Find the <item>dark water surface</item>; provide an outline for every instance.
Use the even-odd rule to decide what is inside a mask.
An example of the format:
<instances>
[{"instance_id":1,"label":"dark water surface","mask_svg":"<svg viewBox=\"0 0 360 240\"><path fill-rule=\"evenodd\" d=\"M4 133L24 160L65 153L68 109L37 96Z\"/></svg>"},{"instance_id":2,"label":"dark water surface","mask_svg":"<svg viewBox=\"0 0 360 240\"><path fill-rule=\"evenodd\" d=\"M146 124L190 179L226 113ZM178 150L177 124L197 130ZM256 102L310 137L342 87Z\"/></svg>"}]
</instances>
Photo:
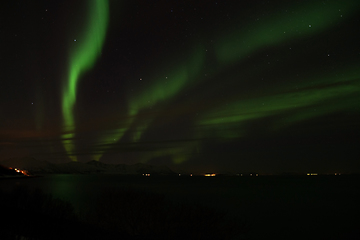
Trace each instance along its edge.
<instances>
[{"instance_id":1,"label":"dark water surface","mask_svg":"<svg viewBox=\"0 0 360 240\"><path fill-rule=\"evenodd\" d=\"M146 191L164 194L170 201L190 203L199 203L222 211L226 211L249 224L251 230L250 237L256 239L357 239L360 227L360 196L359 192L360 178L352 176L315 176L293 177L266 176L252 177L147 177L108 175L62 175L50 175L38 178L22 179L1 179L0 184L0 189L9 190L16 186L28 186L32 188L39 188L57 198L71 202L77 211L90 211L96 203L96 199L106 192L130 188L141 191Z\"/></svg>"}]
</instances>

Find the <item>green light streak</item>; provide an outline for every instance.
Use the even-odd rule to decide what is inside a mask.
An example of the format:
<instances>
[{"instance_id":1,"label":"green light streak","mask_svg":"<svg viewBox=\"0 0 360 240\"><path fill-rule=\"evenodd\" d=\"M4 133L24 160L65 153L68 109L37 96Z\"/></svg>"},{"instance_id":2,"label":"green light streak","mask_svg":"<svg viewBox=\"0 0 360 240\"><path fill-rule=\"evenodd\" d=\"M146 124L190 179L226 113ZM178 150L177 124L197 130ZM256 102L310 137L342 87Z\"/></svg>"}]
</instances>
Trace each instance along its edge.
<instances>
[{"instance_id":1,"label":"green light streak","mask_svg":"<svg viewBox=\"0 0 360 240\"><path fill-rule=\"evenodd\" d=\"M350 81L354 78L348 77L344 79L329 77L316 81L314 86L299 86L299 91L284 91L270 92L257 98L240 99L234 103L214 109L206 113L198 120L197 125L203 129L205 134L210 132L225 138L241 137L246 132L242 128L247 121L257 119L262 119L267 117L284 115L293 116L273 126L274 130L285 127L286 125L319 116L339 109L342 104L325 108L324 102L331 101L353 94L360 89L357 81ZM288 9L288 13L268 17L241 30L232 31L228 34L221 34L215 48L216 56L220 65L214 68L215 72L220 73L226 69L227 65L235 64L252 53L293 39L304 38L320 33L328 29L336 22L341 21L355 11L359 5L358 1L326 1L326 4L309 2L300 6L294 6ZM134 143L140 140L152 121L156 116L156 112L151 109L156 106L156 110L161 110L163 104L180 94L185 88L197 83L199 79L204 79L199 75L204 63L204 51L199 50L194 52L187 63L173 64L166 79L149 79L151 85L142 91L129 96L129 122L123 126L119 131L107 136L103 141L110 143L112 139L121 139L125 132L131 131ZM176 149L160 150L152 154L152 158L167 155L174 156L174 163L181 163L187 159L186 155L182 154L183 148ZM319 105L323 107L313 112L309 112L310 108ZM339 82L339 85L329 85L330 82ZM340 20L339 8L344 16ZM293 114L293 110L299 111L299 114ZM233 132L234 126L239 131Z\"/></svg>"},{"instance_id":2,"label":"green light streak","mask_svg":"<svg viewBox=\"0 0 360 240\"><path fill-rule=\"evenodd\" d=\"M163 79L151 79L152 84L149 88L129 96L129 117L127 122L123 124L121 129L115 130L113 134L106 135L107 137L102 139L101 143L111 142L111 139L116 139L120 140L127 131L131 131L131 134L133 142L138 142L141 138L155 117L157 112L151 109L156 106L156 110L158 111L165 102L171 99L181 92L186 87L198 83L199 75L204 63L205 53L200 46L195 51L191 53L188 60L184 63L175 65L173 63L164 71L169 72ZM168 155L174 155L174 151L175 150L166 150L153 153L151 158ZM185 161L186 157L177 157L175 162ZM111 148L107 147L102 154L97 155L95 159L99 160L105 151ZM143 161L148 161L149 157L145 157ZM147 114L141 114L144 110ZM175 152L181 151L180 150L176 150ZM182 154L175 154L180 156Z\"/></svg>"},{"instance_id":3,"label":"green light streak","mask_svg":"<svg viewBox=\"0 0 360 240\"><path fill-rule=\"evenodd\" d=\"M151 160L157 158L166 156L169 157L174 164L180 164L186 162L196 152L196 149L199 149L199 143L196 141L190 141L192 142L182 143L177 142L176 146L162 146L162 149L151 151L151 153L147 153L140 157L142 163L146 163Z\"/></svg>"},{"instance_id":4,"label":"green light streak","mask_svg":"<svg viewBox=\"0 0 360 240\"><path fill-rule=\"evenodd\" d=\"M239 100L234 103L213 109L206 114L204 114L198 122L198 126L204 127L206 131L212 131L219 137L229 138L234 137L240 137L244 129L237 132L233 132L234 127L237 128L245 127L246 122L249 120L265 118L271 116L287 116L273 125L273 130L277 130L298 122L309 119L340 110L355 108L360 97L356 94L360 91L360 75L355 76L354 72L349 71L346 77L333 77L333 80L329 75L327 82L322 79L318 80L310 89L307 85L295 91L282 93L269 93L265 96L247 99ZM351 98L351 102L346 100Z\"/></svg>"},{"instance_id":5,"label":"green light streak","mask_svg":"<svg viewBox=\"0 0 360 240\"><path fill-rule=\"evenodd\" d=\"M136 130L133 135L133 141L136 142L140 140L143 133L147 128L148 127L150 123L145 123L143 124L138 126Z\"/></svg>"},{"instance_id":6,"label":"green light streak","mask_svg":"<svg viewBox=\"0 0 360 240\"><path fill-rule=\"evenodd\" d=\"M145 90L134 96L130 95L129 107L130 111L129 114L134 117L139 111L154 106L159 103L170 99L175 96L187 86L191 84L195 84L198 83L199 74L204 62L205 57L205 53L202 48L198 48L194 53L192 53L188 61L185 63L179 65L174 69L169 71L171 73L162 79L153 79L150 81L154 82L150 88Z\"/></svg>"},{"instance_id":7,"label":"green light streak","mask_svg":"<svg viewBox=\"0 0 360 240\"><path fill-rule=\"evenodd\" d=\"M282 10L281 14L271 17L265 19L261 19L247 28L239 31L232 31L224 38L220 40L216 50L217 57L220 63L226 65L245 58L249 54L262 48L271 46L286 41L297 38L304 38L310 35L317 34L325 30L333 25L335 21L345 20L340 17L339 9L345 17L350 15L358 9L359 1L337 1L315 2L311 1L306 5L296 8L296 6L287 9L286 12Z\"/></svg>"},{"instance_id":8,"label":"green light streak","mask_svg":"<svg viewBox=\"0 0 360 240\"><path fill-rule=\"evenodd\" d=\"M73 142L74 135L73 133L69 133L67 134L63 134L62 137L63 140L62 141L64 147L69 157L72 161L76 161L77 160L75 155L71 155L74 154L75 150Z\"/></svg>"},{"instance_id":9,"label":"green light streak","mask_svg":"<svg viewBox=\"0 0 360 240\"><path fill-rule=\"evenodd\" d=\"M102 46L104 42L109 18L109 8L107 0L93 0L91 2L89 16L88 14L89 21L84 33L74 44L75 46L70 56L69 76L63 87L62 101L63 125L64 129L67 133L62 136L62 138L73 138L75 129L74 104L75 106L76 98L77 88L81 74L82 74L91 68L94 64L101 51ZM64 146L68 154L74 153L75 147L72 140L66 140ZM71 160L76 160L74 156Z\"/></svg>"},{"instance_id":10,"label":"green light streak","mask_svg":"<svg viewBox=\"0 0 360 240\"><path fill-rule=\"evenodd\" d=\"M341 104L333 104L329 106L324 105L324 101L331 101L354 95L359 89L359 80L358 69L347 71L346 77L332 77L343 75L339 73L326 77L320 77L319 79L299 82L299 91L290 92L286 90L281 93L268 92L267 97L262 94L258 97L240 100L211 110L201 116L196 124L200 127L197 137L210 136L216 136L226 138L240 137L246 132L244 128L247 121L283 114L293 114L273 127L274 130L285 127L296 122L323 115L345 107ZM359 7L359 1L327 1L317 3L311 2L281 10L281 14L262 18L240 30L233 30L221 36L215 49L217 58L222 66L217 70L222 72L227 65L236 64L249 55L261 49L266 48L294 39L304 38L321 33L340 21L345 20L339 16L351 16ZM318 106L322 107L317 109L310 112L309 108ZM274 87L279 92L279 88L284 88L285 85ZM299 112L293 115L294 109Z\"/></svg>"},{"instance_id":11,"label":"green light streak","mask_svg":"<svg viewBox=\"0 0 360 240\"><path fill-rule=\"evenodd\" d=\"M174 97L182 91L186 87L198 83L199 75L204 63L205 56L205 52L199 47L195 52L191 54L189 60L170 72L166 79L160 79L153 81L155 82L150 88L145 90L139 94L135 97L131 98L129 102L130 116L136 116L141 110L148 109L156 105L161 103ZM138 126L135 132L134 141L138 141L141 137L143 133L147 128L152 120L153 116L149 116L145 123Z\"/></svg>"},{"instance_id":12,"label":"green light streak","mask_svg":"<svg viewBox=\"0 0 360 240\"><path fill-rule=\"evenodd\" d=\"M166 149L159 151L153 153L151 157L151 158L155 158L160 157L167 156L171 157L173 163L176 164L180 164L187 161L190 158L188 157L192 154L188 151L191 150L191 149L185 147L183 148L178 148ZM143 161L146 162L148 161Z\"/></svg>"},{"instance_id":13,"label":"green light streak","mask_svg":"<svg viewBox=\"0 0 360 240\"><path fill-rule=\"evenodd\" d=\"M105 151L109 150L113 144L120 140L126 132L128 128L126 127L122 128L121 128L114 130L112 130L102 134L101 138L100 136L101 141L100 141L103 146L104 146L102 150L101 150L99 154L93 155L93 160L99 161Z\"/></svg>"},{"instance_id":14,"label":"green light streak","mask_svg":"<svg viewBox=\"0 0 360 240\"><path fill-rule=\"evenodd\" d=\"M154 79L148 80L153 83L149 88L129 96L129 120L121 129L120 134L117 129L108 139L118 139L120 140L126 131L131 131L132 137L134 142L139 141L148 127L149 127L157 112L151 109L156 106L157 111L161 109L162 104L166 104L166 101L169 101L187 87L198 83L200 78L200 72L204 64L205 56L205 51L200 47L191 53L188 60L184 63L176 65L172 63L170 66L177 66L175 67L167 67L165 71L170 73L161 79ZM143 111L147 111L146 114L139 114ZM106 139L102 140L106 142L110 141ZM102 156L98 156L98 160Z\"/></svg>"}]
</instances>

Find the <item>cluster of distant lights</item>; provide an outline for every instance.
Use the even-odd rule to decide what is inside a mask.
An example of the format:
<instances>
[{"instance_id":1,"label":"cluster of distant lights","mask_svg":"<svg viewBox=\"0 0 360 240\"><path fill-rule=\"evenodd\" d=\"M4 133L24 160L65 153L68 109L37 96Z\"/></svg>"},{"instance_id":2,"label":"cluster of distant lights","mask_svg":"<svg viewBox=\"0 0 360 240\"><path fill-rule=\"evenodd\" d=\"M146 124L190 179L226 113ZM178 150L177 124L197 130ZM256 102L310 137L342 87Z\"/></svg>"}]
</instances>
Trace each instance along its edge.
<instances>
[{"instance_id":1,"label":"cluster of distant lights","mask_svg":"<svg viewBox=\"0 0 360 240\"><path fill-rule=\"evenodd\" d=\"M244 176L248 176L253 177L253 176L257 177L260 175L257 173L252 173L248 174L236 174L236 176L240 176L240 177ZM198 176L213 177L217 176L217 174L215 173L205 173L207 174L200 175ZM191 177L193 176L192 172L191 174L186 174L186 175L179 173L178 175L179 177L184 176L191 176ZM308 173L305 175L310 176L316 176L320 174L316 173ZM144 173L141 175L148 177L150 177L150 173ZM340 173L334 173L335 176L340 175L342 174Z\"/></svg>"},{"instance_id":2,"label":"cluster of distant lights","mask_svg":"<svg viewBox=\"0 0 360 240\"><path fill-rule=\"evenodd\" d=\"M317 173L307 173L307 176L316 176L319 174ZM341 175L341 173L334 173L334 175Z\"/></svg>"},{"instance_id":3,"label":"cluster of distant lights","mask_svg":"<svg viewBox=\"0 0 360 240\"><path fill-rule=\"evenodd\" d=\"M237 176L259 176L259 174L257 173L253 173L255 174L249 173L251 174L237 174Z\"/></svg>"},{"instance_id":4,"label":"cluster of distant lights","mask_svg":"<svg viewBox=\"0 0 360 240\"><path fill-rule=\"evenodd\" d=\"M314 176L318 175L318 173L307 173L307 176Z\"/></svg>"},{"instance_id":5,"label":"cluster of distant lights","mask_svg":"<svg viewBox=\"0 0 360 240\"><path fill-rule=\"evenodd\" d=\"M213 177L217 175L213 173L209 173L204 175L204 176L209 177Z\"/></svg>"},{"instance_id":6,"label":"cluster of distant lights","mask_svg":"<svg viewBox=\"0 0 360 240\"><path fill-rule=\"evenodd\" d=\"M148 177L152 176L151 175L150 173L144 173L141 175ZM203 175L205 176L216 176L216 174L215 173L212 173L208 174ZM188 175L184 175L186 176L190 176L191 177L194 175L192 173ZM179 173L178 176L180 177L184 174Z\"/></svg>"},{"instance_id":7,"label":"cluster of distant lights","mask_svg":"<svg viewBox=\"0 0 360 240\"><path fill-rule=\"evenodd\" d=\"M10 167L9 169L11 170L15 170L16 172L21 173L26 176L30 176L28 171L27 170L23 170L16 168L14 168L14 169ZM254 176L258 176L260 175L257 173L252 174L252 173L249 174L235 174L238 176L250 176L250 177ZM214 173L207 173L201 176L210 177L214 177L217 175ZM316 173L308 173L305 175L310 176L316 176L320 174ZM151 175L150 173L144 173L141 175L148 177L152 176ZM340 173L334 173L335 176L340 175L342 174ZM192 177L193 175L192 173L188 175L188 176ZM183 175L179 173L178 176L180 177Z\"/></svg>"},{"instance_id":8,"label":"cluster of distant lights","mask_svg":"<svg viewBox=\"0 0 360 240\"><path fill-rule=\"evenodd\" d=\"M217 174L215 173L205 173L207 174L200 175L198 176L213 177L217 176ZM249 175L241 174L237 174L237 176L256 176L256 177L260 175L257 173L255 174L247 174ZM188 176L192 177L193 176L192 172L191 174L186 174L186 175L179 173L178 175L179 177L184 176ZM150 177L150 173L144 173L141 175L148 177Z\"/></svg>"},{"instance_id":9,"label":"cluster of distant lights","mask_svg":"<svg viewBox=\"0 0 360 240\"><path fill-rule=\"evenodd\" d=\"M29 172L27 170L23 170L16 168L14 168L14 169L10 167L9 169L11 170L15 170L17 173L21 173L26 176L29 176Z\"/></svg>"}]
</instances>

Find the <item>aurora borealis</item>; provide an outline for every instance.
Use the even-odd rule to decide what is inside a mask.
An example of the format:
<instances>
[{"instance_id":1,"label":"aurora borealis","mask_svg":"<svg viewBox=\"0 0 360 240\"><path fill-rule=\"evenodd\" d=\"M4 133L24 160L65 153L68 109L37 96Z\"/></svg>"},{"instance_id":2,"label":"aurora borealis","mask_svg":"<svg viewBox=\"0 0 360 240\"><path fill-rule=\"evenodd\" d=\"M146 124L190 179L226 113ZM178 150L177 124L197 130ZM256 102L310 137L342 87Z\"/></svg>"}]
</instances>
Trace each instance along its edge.
<instances>
[{"instance_id":1,"label":"aurora borealis","mask_svg":"<svg viewBox=\"0 0 360 240\"><path fill-rule=\"evenodd\" d=\"M78 41L74 38L74 42L78 43L71 51L70 55L71 55L70 59L69 76L64 87L62 99L62 109L64 121L64 129L71 132L63 135L64 141L64 146L69 156L75 159L72 154L75 150L74 144L71 140L74 136L75 125L74 116L74 106L76 102L77 86L82 73L90 69L94 64L101 50L105 37L108 20L108 2L104 0L89 1L90 5L90 12L87 17L89 22L87 27L85 27L85 33L81 35L81 40Z\"/></svg>"},{"instance_id":2,"label":"aurora borealis","mask_svg":"<svg viewBox=\"0 0 360 240\"><path fill-rule=\"evenodd\" d=\"M317 1L159 1L152 3L145 1L118 1L92 0L88 1L40 1L33 3L10 1L2 8L2 22L7 22L2 31L4 43L2 51L1 96L0 157L30 156L55 162L99 160L108 163L137 163L164 164L179 170L204 172L235 171L254 171L263 173L308 171L323 172L359 171L357 144L360 134L360 68L359 23L360 3L354 0L338 1L333 0Z\"/></svg>"}]
</instances>

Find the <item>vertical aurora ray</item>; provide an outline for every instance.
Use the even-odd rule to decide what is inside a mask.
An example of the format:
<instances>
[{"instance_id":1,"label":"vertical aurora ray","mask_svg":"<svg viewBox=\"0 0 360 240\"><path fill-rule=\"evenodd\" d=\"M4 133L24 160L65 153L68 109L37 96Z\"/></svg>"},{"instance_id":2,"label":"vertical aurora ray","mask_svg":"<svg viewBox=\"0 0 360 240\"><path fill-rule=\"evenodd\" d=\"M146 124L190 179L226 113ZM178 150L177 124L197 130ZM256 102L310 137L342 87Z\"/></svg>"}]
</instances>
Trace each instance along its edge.
<instances>
[{"instance_id":1,"label":"vertical aurora ray","mask_svg":"<svg viewBox=\"0 0 360 240\"><path fill-rule=\"evenodd\" d=\"M65 133L62 137L63 139L63 144L67 152L71 156L74 152L75 148L73 140L74 136L75 126L74 108L76 101L77 88L81 74L89 70L94 64L101 51L105 39L109 16L109 8L107 0L92 0L90 3L90 11L88 15L88 23L81 37L77 39L75 45L70 54L70 61L67 81L63 84L62 100L63 126ZM76 160L76 158L72 156L72 160Z\"/></svg>"}]
</instances>

